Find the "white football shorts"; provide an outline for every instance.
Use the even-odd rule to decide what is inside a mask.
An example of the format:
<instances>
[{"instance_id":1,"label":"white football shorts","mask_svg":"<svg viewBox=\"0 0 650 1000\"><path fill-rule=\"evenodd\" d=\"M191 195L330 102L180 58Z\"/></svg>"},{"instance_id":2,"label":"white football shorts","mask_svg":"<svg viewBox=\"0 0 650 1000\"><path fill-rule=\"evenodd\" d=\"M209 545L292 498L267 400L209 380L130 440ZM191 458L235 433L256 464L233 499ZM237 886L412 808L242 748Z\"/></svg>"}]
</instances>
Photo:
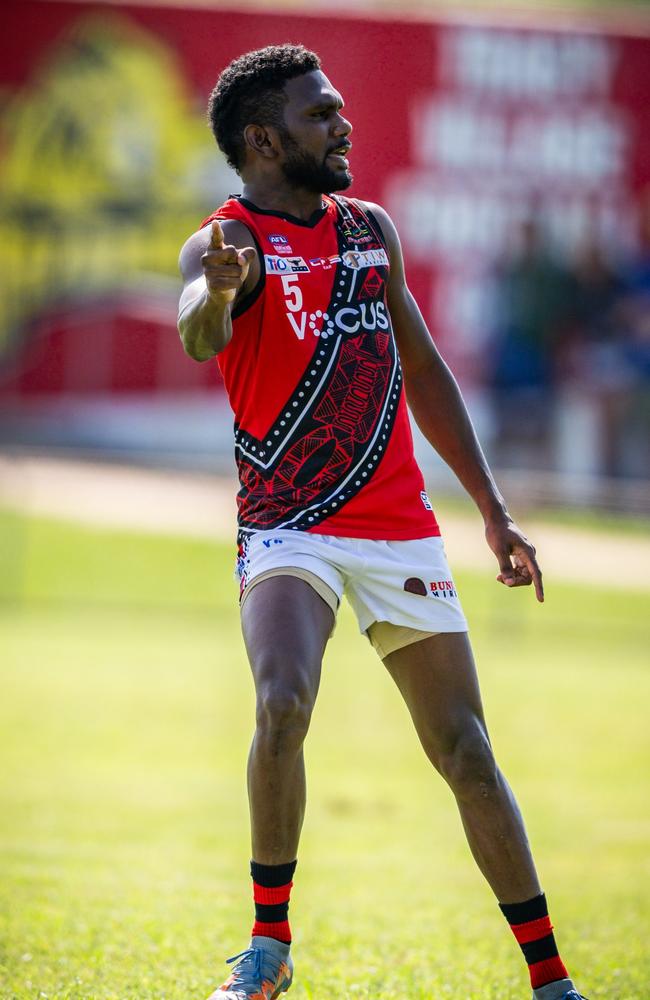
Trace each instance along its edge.
<instances>
[{"instance_id":1,"label":"white football shorts","mask_svg":"<svg viewBox=\"0 0 650 1000\"><path fill-rule=\"evenodd\" d=\"M362 539L278 529L245 534L239 547L236 572L240 585L240 601L242 606L255 585L272 576L289 575L306 580L332 609L335 619L341 598L344 593L356 616L360 631L367 636L381 657L422 638L442 632L464 632L468 629L440 537L395 541Z\"/></svg>"}]
</instances>

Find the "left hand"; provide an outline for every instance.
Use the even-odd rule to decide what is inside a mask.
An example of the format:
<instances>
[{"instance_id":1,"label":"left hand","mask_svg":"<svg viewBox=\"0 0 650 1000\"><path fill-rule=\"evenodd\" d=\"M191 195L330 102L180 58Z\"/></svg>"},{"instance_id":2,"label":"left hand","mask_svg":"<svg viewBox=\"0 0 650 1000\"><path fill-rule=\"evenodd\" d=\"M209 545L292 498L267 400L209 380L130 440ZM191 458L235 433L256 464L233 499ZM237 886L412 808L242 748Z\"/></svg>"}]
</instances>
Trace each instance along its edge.
<instances>
[{"instance_id":1,"label":"left hand","mask_svg":"<svg viewBox=\"0 0 650 1000\"><path fill-rule=\"evenodd\" d=\"M535 549L513 521L507 519L497 521L488 521L485 531L487 542L498 560L500 571L496 578L500 582L509 587L528 586L533 583L537 599L540 603L544 601L544 593L541 570L537 562Z\"/></svg>"}]
</instances>

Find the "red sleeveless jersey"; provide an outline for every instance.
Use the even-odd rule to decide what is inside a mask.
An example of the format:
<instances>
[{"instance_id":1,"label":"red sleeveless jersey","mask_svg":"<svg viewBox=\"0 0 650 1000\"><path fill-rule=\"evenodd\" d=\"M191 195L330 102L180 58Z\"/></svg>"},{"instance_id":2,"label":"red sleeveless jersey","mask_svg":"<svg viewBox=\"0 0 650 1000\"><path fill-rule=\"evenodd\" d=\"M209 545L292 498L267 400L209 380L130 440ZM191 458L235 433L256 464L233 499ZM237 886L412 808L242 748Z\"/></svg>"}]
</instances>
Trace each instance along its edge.
<instances>
[{"instance_id":1,"label":"red sleeveless jersey","mask_svg":"<svg viewBox=\"0 0 650 1000\"><path fill-rule=\"evenodd\" d=\"M235 451L241 487L237 498L239 527L245 531L281 528L352 537L393 540L432 536L440 533L416 462L402 382L402 374L386 301L386 281L390 262L383 236L375 218L351 199L324 196L323 207L308 221L260 209L243 198L232 197L205 220L237 219L248 227L256 243L262 271L258 286L233 308L233 337L217 358L235 417Z\"/></svg>"}]
</instances>

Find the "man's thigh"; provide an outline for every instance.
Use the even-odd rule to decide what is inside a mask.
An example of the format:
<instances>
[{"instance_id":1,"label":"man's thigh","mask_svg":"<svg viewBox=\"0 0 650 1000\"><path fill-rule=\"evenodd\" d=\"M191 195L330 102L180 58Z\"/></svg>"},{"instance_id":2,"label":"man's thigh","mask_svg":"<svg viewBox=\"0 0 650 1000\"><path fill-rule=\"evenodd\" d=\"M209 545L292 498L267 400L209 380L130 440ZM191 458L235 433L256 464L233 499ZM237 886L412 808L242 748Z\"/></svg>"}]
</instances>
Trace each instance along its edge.
<instances>
[{"instance_id":1,"label":"man's thigh","mask_svg":"<svg viewBox=\"0 0 650 1000\"><path fill-rule=\"evenodd\" d=\"M242 631L257 690L268 685L293 690L297 695L314 701L318 690L322 657L334 623L334 613L331 607L306 579L288 575L274 575L260 581L247 596L241 611Z\"/></svg>"},{"instance_id":2,"label":"man's thigh","mask_svg":"<svg viewBox=\"0 0 650 1000\"><path fill-rule=\"evenodd\" d=\"M487 735L478 679L469 638L466 632L435 634L396 650L385 657L384 662L406 702L419 735L428 750L435 755L447 753L459 739L471 733Z\"/></svg>"}]
</instances>

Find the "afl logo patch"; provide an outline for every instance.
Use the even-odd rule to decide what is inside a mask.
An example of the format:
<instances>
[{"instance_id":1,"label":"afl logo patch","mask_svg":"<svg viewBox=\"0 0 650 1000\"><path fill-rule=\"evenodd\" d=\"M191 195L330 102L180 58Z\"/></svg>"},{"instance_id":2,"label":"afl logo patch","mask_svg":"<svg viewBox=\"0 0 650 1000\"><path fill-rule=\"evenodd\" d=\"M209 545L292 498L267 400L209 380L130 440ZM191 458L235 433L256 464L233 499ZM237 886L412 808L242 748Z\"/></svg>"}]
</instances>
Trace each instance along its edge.
<instances>
[{"instance_id":1,"label":"afl logo patch","mask_svg":"<svg viewBox=\"0 0 650 1000\"><path fill-rule=\"evenodd\" d=\"M292 250L287 237L281 234L272 234L267 237L269 241L273 246L278 254L292 254Z\"/></svg>"}]
</instances>

